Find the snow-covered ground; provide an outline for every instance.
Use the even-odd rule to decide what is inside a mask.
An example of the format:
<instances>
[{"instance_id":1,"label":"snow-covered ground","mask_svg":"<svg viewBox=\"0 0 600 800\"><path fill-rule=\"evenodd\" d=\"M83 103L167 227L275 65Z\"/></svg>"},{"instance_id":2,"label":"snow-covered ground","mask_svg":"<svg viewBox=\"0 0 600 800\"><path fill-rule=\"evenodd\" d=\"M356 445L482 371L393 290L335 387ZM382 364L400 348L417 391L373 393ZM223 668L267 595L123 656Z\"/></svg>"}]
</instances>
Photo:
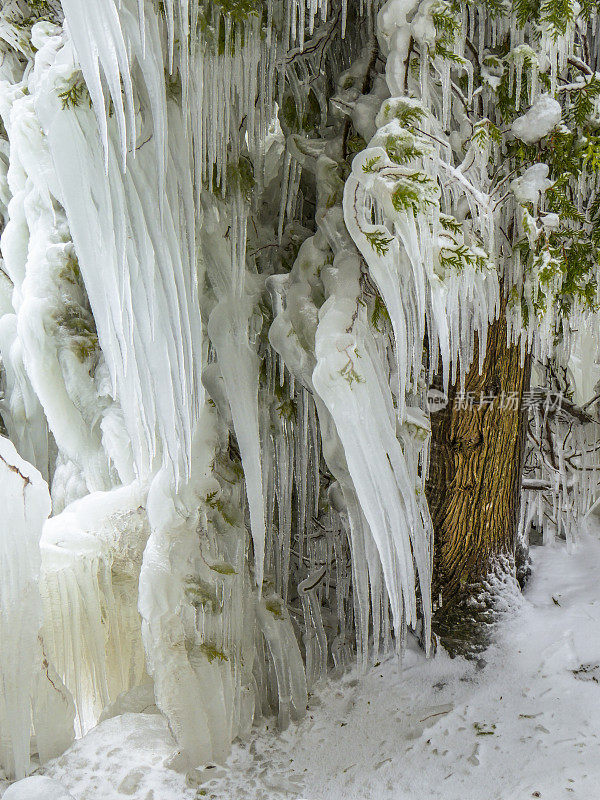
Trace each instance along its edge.
<instances>
[{"instance_id":1,"label":"snow-covered ground","mask_svg":"<svg viewBox=\"0 0 600 800\"><path fill-rule=\"evenodd\" d=\"M511 608L497 629L496 644L485 653L485 664L454 660L441 653L428 663L419 653L408 650L401 671L394 658L379 665L363 678L352 672L325 685L312 697L307 719L280 735L267 723L246 744L236 745L228 764L182 775L167 766L177 764L176 747L161 716L127 714L105 721L44 771L63 784L77 800L189 800L206 797L221 800L393 800L516 800L533 797L551 800L597 798L600 774L600 538L585 535L570 555L563 545L532 549L533 573L523 598L510 596Z\"/></svg>"}]
</instances>

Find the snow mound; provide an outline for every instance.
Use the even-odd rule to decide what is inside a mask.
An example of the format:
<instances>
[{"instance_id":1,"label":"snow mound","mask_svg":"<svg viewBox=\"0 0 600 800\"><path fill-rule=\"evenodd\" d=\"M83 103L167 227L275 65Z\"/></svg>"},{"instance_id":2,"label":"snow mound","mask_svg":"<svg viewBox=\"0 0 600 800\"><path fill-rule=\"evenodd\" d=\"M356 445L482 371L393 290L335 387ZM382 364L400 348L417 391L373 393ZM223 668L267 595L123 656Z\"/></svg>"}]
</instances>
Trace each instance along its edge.
<instances>
[{"instance_id":1,"label":"snow mound","mask_svg":"<svg viewBox=\"0 0 600 800\"><path fill-rule=\"evenodd\" d=\"M48 775L65 786L76 800L166 800L192 800L197 792L188 786L185 775L174 770L179 752L177 745L168 728L168 724L164 717L156 714L133 714L127 713L102 722L46 768ZM17 795L11 800L41 800L43 795ZM43 800L68 800L71 795L45 797Z\"/></svg>"},{"instance_id":2,"label":"snow mound","mask_svg":"<svg viewBox=\"0 0 600 800\"><path fill-rule=\"evenodd\" d=\"M33 776L19 781L10 786L4 795L4 800L73 800L73 796L60 783L45 776Z\"/></svg>"}]
</instances>

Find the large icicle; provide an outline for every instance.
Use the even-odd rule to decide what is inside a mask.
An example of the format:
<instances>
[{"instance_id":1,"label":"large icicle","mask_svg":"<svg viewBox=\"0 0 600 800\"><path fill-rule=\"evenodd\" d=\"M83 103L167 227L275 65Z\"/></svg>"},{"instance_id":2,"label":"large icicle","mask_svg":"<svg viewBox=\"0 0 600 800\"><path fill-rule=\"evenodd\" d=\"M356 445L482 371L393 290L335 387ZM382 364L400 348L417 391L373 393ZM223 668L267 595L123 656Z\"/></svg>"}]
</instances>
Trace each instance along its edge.
<instances>
[{"instance_id":1,"label":"large icicle","mask_svg":"<svg viewBox=\"0 0 600 800\"><path fill-rule=\"evenodd\" d=\"M176 473L188 471L191 429L197 416L202 393L196 354L201 352L201 326L195 274L193 197L189 148L183 136L171 138L167 168L166 194L163 198L155 191L159 177L154 150L145 143L153 130L144 130L134 158L130 158L124 175L115 157L110 158L106 175L103 151L95 133L95 116L83 105L73 109L63 107L58 95L73 78L73 50L57 35L44 40L38 59L53 66L38 70L39 88L35 100L36 110L45 129L56 175L51 191L64 206L97 328L99 341L108 364L113 383L112 391L121 399L125 422L133 447L136 470L141 477L152 472L156 454L173 465ZM114 157L118 152L118 131L109 125L108 146ZM177 108L170 106L174 130L181 129ZM104 255L103 272L97 270L97 254L99 245Z\"/></svg>"},{"instance_id":2,"label":"large icicle","mask_svg":"<svg viewBox=\"0 0 600 800\"><path fill-rule=\"evenodd\" d=\"M364 308L360 301L360 258L350 237L345 233L341 205L331 203L330 197L342 197L335 164L323 155L314 164L319 186L319 233L302 244L288 285L280 278L279 288L285 290L286 305L274 320L269 339L296 377L314 392L323 439L323 454L342 491L336 505L348 518L353 549L358 637L362 660L366 665L369 642L369 601L373 608L373 629L379 646L380 603L384 609L389 597L398 647L406 624L417 625L416 587L419 582L425 628L424 642L428 648L430 624L431 526L427 514L420 508L415 495L418 479L405 459L396 431L396 415L386 370L369 329ZM313 298L324 291L328 298L317 311ZM382 569L386 587L379 578Z\"/></svg>"},{"instance_id":3,"label":"large icicle","mask_svg":"<svg viewBox=\"0 0 600 800\"><path fill-rule=\"evenodd\" d=\"M210 316L208 330L210 338L217 352L219 365L230 406L235 431L244 469L254 549L255 578L258 586L262 586L265 545L265 525L258 411L258 387L259 359L248 343L248 329L253 303L250 298L239 299L230 294L216 305Z\"/></svg>"},{"instance_id":4,"label":"large icicle","mask_svg":"<svg viewBox=\"0 0 600 800\"><path fill-rule=\"evenodd\" d=\"M415 501L413 480L408 471L396 432L395 416L391 395L374 357L374 347L357 307L359 264L358 257L349 249L338 251L333 263L331 296L320 310L315 349L317 362L312 381L335 421L358 497L379 552L398 636L402 633L403 612L409 625L417 626L414 557L417 567L427 631L430 624L430 531L426 530Z\"/></svg>"}]
</instances>

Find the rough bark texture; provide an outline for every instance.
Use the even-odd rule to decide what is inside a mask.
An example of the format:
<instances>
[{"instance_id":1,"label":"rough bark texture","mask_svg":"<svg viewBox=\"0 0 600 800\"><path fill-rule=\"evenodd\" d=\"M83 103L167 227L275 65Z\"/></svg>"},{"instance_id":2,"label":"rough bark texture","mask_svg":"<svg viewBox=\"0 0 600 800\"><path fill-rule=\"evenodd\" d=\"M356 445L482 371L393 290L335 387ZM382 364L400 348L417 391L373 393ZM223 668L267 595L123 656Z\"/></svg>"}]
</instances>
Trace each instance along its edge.
<instances>
[{"instance_id":1,"label":"rough bark texture","mask_svg":"<svg viewBox=\"0 0 600 800\"><path fill-rule=\"evenodd\" d=\"M482 649L486 642L484 622L489 618L489 610L475 601L490 570L498 564L498 556L507 556L509 564L517 566L521 555L515 551L525 433L525 418L521 400L529 385L529 358L521 367L519 347L507 347L507 330L504 304L499 319L490 327L484 365L480 375L477 358L468 374L463 396L456 385L450 389L448 406L432 415L432 449L427 494L435 531L434 600L438 606L434 619L434 629L449 652L472 653Z\"/></svg>"}]
</instances>

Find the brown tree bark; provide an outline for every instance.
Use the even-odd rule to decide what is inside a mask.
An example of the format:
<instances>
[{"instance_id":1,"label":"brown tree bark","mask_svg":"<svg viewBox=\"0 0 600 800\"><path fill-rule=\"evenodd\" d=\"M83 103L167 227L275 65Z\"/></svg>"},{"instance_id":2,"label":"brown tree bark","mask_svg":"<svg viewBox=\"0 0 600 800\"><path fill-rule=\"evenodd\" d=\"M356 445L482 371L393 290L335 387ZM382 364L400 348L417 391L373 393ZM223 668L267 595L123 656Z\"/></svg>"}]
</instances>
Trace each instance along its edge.
<instances>
[{"instance_id":1,"label":"brown tree bark","mask_svg":"<svg viewBox=\"0 0 600 800\"><path fill-rule=\"evenodd\" d=\"M450 388L447 408L432 414L432 446L427 494L435 532L433 599L437 608L434 618L434 630L450 653L475 653L484 648L487 642L486 631L490 610L477 599L486 576L499 564L498 556L507 556L510 566L515 570L522 555L517 552L516 536L518 520L526 419L522 401L523 393L529 389L530 362L527 356L522 367L519 347L507 347L507 329L504 300L498 320L489 328L486 354L481 375L476 358L466 378L464 396L457 385Z\"/></svg>"}]
</instances>

